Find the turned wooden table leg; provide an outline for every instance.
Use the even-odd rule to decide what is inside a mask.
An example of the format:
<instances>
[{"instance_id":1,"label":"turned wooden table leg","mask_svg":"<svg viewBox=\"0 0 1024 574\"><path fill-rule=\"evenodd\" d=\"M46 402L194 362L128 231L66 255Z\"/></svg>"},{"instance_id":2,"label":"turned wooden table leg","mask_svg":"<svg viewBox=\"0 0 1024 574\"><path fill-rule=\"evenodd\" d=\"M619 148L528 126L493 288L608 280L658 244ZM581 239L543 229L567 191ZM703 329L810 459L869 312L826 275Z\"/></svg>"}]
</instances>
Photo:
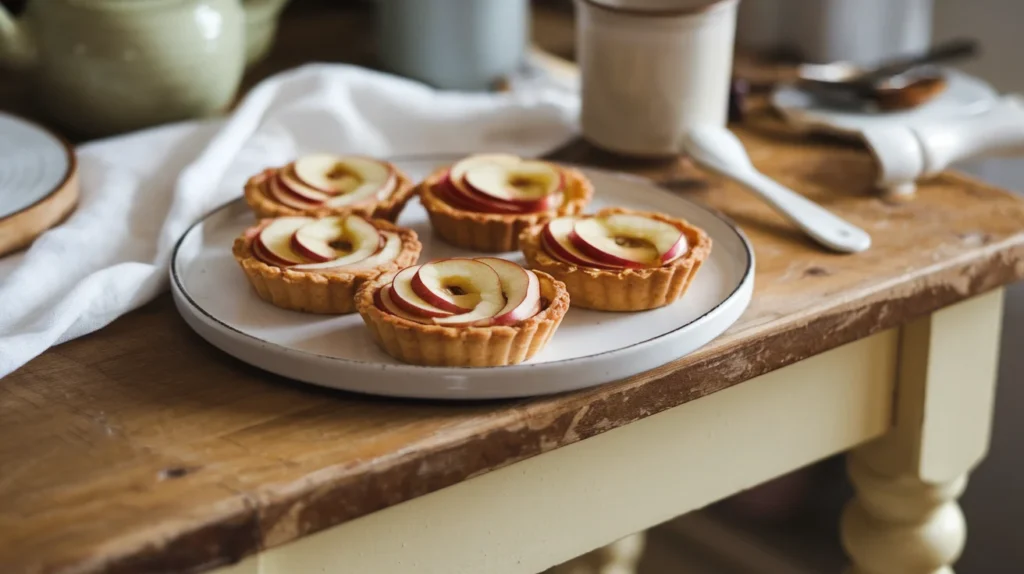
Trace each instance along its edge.
<instances>
[{"instance_id":1,"label":"turned wooden table leg","mask_svg":"<svg viewBox=\"0 0 1024 574\"><path fill-rule=\"evenodd\" d=\"M966 527L964 517L956 500L966 485L965 476L941 483L927 483L912 475L885 475L871 467L870 462L855 454L849 460L849 472L858 496L845 509L842 521L843 544L856 563L850 574L879 574L903 572L910 574L952 573L951 564L960 556L966 537Z\"/></svg>"},{"instance_id":2,"label":"turned wooden table leg","mask_svg":"<svg viewBox=\"0 0 1024 574\"><path fill-rule=\"evenodd\" d=\"M961 554L966 540L966 522L957 501L966 486L968 472L982 459L987 449L993 404L1002 303L1001 289L943 310L907 325L901 334L899 379L897 386L894 427L888 434L855 450L848 458L848 471L857 496L844 509L841 527L843 544L853 563L850 574L953 574L953 564Z\"/></svg>"},{"instance_id":3,"label":"turned wooden table leg","mask_svg":"<svg viewBox=\"0 0 1024 574\"><path fill-rule=\"evenodd\" d=\"M546 571L545 574L635 574L642 555L645 541L645 534L640 532L621 539L606 546L597 549Z\"/></svg>"}]
</instances>

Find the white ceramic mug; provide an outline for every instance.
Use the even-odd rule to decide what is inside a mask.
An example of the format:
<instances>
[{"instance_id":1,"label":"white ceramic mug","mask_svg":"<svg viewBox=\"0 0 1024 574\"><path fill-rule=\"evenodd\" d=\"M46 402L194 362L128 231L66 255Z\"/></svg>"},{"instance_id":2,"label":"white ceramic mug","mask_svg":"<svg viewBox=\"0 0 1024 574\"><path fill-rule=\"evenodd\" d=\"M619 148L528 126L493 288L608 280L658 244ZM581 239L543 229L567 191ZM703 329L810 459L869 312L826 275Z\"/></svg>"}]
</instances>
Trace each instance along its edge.
<instances>
[{"instance_id":1,"label":"white ceramic mug","mask_svg":"<svg viewBox=\"0 0 1024 574\"><path fill-rule=\"evenodd\" d=\"M648 4L637 7L621 0L577 0L577 48L582 78L581 126L584 138L600 147L624 155L651 157L671 156L679 153L682 138L690 126L700 123L726 124L731 73L737 0L706 0L698 4L691 0L673 5L663 0L658 8Z\"/></svg>"}]
</instances>

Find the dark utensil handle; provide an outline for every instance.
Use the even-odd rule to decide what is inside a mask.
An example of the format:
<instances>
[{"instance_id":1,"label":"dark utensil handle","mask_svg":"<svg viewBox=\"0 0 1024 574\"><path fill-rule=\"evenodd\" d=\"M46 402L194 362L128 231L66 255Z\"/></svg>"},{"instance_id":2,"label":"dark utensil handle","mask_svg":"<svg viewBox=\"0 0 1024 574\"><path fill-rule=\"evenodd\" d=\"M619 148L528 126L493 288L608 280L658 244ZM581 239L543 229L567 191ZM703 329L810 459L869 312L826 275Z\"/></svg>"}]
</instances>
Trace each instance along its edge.
<instances>
[{"instance_id":1,"label":"dark utensil handle","mask_svg":"<svg viewBox=\"0 0 1024 574\"><path fill-rule=\"evenodd\" d=\"M870 83L887 79L921 65L966 58L975 56L979 50L979 45L977 41L972 39L954 39L934 46L924 53L908 57L898 58L882 65L858 78L858 82Z\"/></svg>"}]
</instances>

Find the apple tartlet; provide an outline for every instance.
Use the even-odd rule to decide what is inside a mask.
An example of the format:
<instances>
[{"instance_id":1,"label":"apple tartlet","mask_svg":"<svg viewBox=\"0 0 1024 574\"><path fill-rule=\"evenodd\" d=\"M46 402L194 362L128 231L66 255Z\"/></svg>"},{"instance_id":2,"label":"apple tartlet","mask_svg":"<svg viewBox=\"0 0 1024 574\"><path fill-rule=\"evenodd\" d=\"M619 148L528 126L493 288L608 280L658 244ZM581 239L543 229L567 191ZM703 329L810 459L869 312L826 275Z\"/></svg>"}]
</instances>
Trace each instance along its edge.
<instances>
[{"instance_id":1,"label":"apple tartlet","mask_svg":"<svg viewBox=\"0 0 1024 574\"><path fill-rule=\"evenodd\" d=\"M416 262L422 247L414 231L398 227L388 221L368 219L358 214L317 218L294 216L263 220L235 240L233 254L260 298L283 309L322 314L344 314L355 312L355 293L361 285L385 273L406 267Z\"/></svg>"},{"instance_id":2,"label":"apple tartlet","mask_svg":"<svg viewBox=\"0 0 1024 574\"><path fill-rule=\"evenodd\" d=\"M700 267L711 251L712 240L704 231L682 220L655 213L639 212L621 208L609 208L589 216L564 216L522 231L519 242L529 267L549 274L565 283L574 306L605 311L641 311L668 305L684 295Z\"/></svg>"},{"instance_id":3,"label":"apple tartlet","mask_svg":"<svg viewBox=\"0 0 1024 574\"><path fill-rule=\"evenodd\" d=\"M249 179L245 187L245 199L258 217L305 216L321 217L331 215L358 214L394 222L416 189L414 183L391 163L360 156L343 156L319 154L303 157L283 167L267 169Z\"/></svg>"},{"instance_id":4,"label":"apple tartlet","mask_svg":"<svg viewBox=\"0 0 1024 574\"><path fill-rule=\"evenodd\" d=\"M485 257L474 259L457 258L435 261L388 273L364 284L356 294L356 306L376 343L386 352L399 361L417 365L459 367L479 367L511 365L530 359L545 346L558 327L569 306L569 297L564 284L544 272L528 270L503 259Z\"/></svg>"},{"instance_id":5,"label":"apple tartlet","mask_svg":"<svg viewBox=\"0 0 1024 574\"><path fill-rule=\"evenodd\" d=\"M577 170L542 161L526 160L513 155L494 154L471 156L434 173L418 186L422 204L428 212L433 229L446 242L459 247L485 252L506 252L518 249L518 237L522 230L560 216L580 213L591 199L593 191L590 181Z\"/></svg>"}]
</instances>

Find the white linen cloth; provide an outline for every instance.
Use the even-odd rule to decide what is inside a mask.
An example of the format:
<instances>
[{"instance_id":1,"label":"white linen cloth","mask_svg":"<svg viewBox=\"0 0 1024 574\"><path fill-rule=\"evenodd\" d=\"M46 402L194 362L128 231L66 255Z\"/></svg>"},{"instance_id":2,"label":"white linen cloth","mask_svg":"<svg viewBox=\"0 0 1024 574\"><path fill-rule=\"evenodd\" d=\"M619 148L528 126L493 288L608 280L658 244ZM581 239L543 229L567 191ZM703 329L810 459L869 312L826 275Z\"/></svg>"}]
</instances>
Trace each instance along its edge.
<instances>
[{"instance_id":1,"label":"white linen cloth","mask_svg":"<svg viewBox=\"0 0 1024 574\"><path fill-rule=\"evenodd\" d=\"M267 166L281 165L304 153L327 151L384 157L418 154L465 154L490 151L507 151L524 155L539 155L565 142L575 133L579 98L565 91L534 89L528 93L476 94L438 91L415 82L351 66L314 64L279 74L256 86L227 120L176 124L82 145L78 150L81 188L80 206L66 222L41 236L26 252L0 259L0 378L8 374L53 345L97 330L121 315L149 301L166 288L170 253L179 236L206 212L242 194L244 180Z\"/></svg>"}]
</instances>

